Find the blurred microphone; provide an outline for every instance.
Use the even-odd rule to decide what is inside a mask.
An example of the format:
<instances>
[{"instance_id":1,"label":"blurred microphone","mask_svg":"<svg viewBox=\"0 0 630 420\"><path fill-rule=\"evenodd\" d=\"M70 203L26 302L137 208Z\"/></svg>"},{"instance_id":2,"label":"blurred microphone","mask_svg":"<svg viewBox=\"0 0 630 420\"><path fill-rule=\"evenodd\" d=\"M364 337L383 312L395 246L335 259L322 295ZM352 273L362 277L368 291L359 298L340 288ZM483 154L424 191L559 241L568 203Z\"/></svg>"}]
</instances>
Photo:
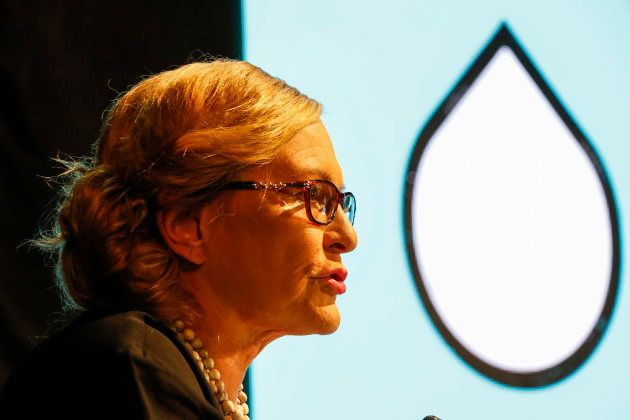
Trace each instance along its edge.
<instances>
[{"instance_id":1,"label":"blurred microphone","mask_svg":"<svg viewBox=\"0 0 630 420\"><path fill-rule=\"evenodd\" d=\"M437 416L431 415L429 415L425 417L424 416L423 420L440 420Z\"/></svg>"}]
</instances>

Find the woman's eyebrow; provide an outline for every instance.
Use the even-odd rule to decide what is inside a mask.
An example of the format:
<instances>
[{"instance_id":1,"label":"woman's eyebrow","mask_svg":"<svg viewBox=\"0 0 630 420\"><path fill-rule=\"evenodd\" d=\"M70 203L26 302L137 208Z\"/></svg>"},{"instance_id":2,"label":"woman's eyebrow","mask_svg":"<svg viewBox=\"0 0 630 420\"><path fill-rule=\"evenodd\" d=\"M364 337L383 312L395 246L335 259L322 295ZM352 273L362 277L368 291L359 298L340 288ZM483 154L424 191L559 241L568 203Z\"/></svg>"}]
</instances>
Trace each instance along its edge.
<instances>
[{"instance_id":1,"label":"woman's eyebrow","mask_svg":"<svg viewBox=\"0 0 630 420\"><path fill-rule=\"evenodd\" d=\"M299 172L308 174L308 180L323 179L334 183L339 189L341 191L345 190L345 184L340 185L340 186L335 183L332 178L331 174L321 169L315 168L310 169L306 168ZM306 179L299 179L299 181L306 180Z\"/></svg>"}]
</instances>

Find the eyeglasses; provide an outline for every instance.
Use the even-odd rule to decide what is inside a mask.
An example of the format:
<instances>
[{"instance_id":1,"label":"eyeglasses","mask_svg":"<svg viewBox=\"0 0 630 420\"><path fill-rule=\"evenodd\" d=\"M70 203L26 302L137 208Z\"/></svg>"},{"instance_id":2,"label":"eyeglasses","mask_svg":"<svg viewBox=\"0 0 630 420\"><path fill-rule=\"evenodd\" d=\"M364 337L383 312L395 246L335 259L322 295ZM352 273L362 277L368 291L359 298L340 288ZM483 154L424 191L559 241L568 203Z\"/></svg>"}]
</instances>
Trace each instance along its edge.
<instances>
[{"instance_id":1,"label":"eyeglasses","mask_svg":"<svg viewBox=\"0 0 630 420\"><path fill-rule=\"evenodd\" d=\"M350 222L353 225L356 211L356 200L354 196L351 192L340 192L338 188L332 182L325 180L310 180L290 183L276 182L275 183L269 182L268 183L249 181L240 181L227 184L223 189L230 190L267 190L276 192L280 192L287 188L301 188L303 192L306 211L308 217L311 222L320 225L327 225L331 223L335 216L339 203Z\"/></svg>"}]
</instances>

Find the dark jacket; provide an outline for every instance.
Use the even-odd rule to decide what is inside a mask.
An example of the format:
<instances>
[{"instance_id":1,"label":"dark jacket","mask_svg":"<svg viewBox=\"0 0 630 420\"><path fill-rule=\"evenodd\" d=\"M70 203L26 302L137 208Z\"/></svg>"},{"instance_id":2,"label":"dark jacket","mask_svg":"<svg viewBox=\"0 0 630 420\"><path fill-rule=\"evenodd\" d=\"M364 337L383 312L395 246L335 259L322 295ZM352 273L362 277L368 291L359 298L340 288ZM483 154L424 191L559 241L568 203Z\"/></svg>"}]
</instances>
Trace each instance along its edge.
<instances>
[{"instance_id":1,"label":"dark jacket","mask_svg":"<svg viewBox=\"0 0 630 420\"><path fill-rule=\"evenodd\" d=\"M126 312L109 314L86 312L68 327L48 339L36 348L27 362L11 376L0 398L0 419L32 419L36 418L85 419L224 419L219 405L189 353L165 325L143 312Z\"/></svg>"}]
</instances>

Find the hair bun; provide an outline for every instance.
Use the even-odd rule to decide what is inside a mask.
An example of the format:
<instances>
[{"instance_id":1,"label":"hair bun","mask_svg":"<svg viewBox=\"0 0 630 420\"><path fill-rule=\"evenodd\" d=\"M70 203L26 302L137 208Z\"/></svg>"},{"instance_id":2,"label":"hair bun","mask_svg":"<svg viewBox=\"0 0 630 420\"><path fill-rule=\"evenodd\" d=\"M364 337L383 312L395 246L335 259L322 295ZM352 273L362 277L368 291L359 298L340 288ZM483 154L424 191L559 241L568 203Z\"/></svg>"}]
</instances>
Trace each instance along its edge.
<instances>
[{"instance_id":1,"label":"hair bun","mask_svg":"<svg viewBox=\"0 0 630 420\"><path fill-rule=\"evenodd\" d=\"M143 198L129 196L130 189L112 169L104 164L92 168L84 167L75 167L73 171L76 177L60 209L59 216L60 239L64 241L62 256L65 260L62 271L72 273L64 278L72 296L77 303L84 304L89 301L91 296L100 295L108 287L102 283L114 281L129 268L134 245L142 236L143 223L148 213L146 202Z\"/></svg>"}]
</instances>

